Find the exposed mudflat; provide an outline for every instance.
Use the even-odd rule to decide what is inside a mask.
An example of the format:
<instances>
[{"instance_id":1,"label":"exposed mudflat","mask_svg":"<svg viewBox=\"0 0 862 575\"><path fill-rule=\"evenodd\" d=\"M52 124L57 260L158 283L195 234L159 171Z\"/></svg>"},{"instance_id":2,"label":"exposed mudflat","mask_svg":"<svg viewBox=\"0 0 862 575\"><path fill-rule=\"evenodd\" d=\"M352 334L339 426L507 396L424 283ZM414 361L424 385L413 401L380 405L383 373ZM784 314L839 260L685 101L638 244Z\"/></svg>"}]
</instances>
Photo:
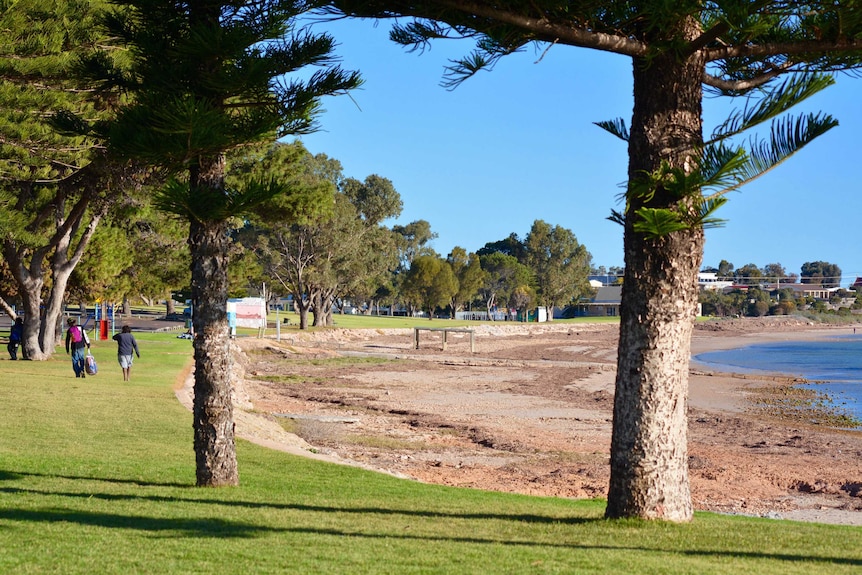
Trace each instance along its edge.
<instances>
[{"instance_id":1,"label":"exposed mudflat","mask_svg":"<svg viewBox=\"0 0 862 575\"><path fill-rule=\"evenodd\" d=\"M605 496L609 473L608 461L618 325L604 324L506 324L476 327L476 353L471 353L468 334L449 334L447 350L443 352L440 332L421 332L420 350L413 349L413 330L329 330L277 340L240 339L237 365L237 434L272 447L313 456L347 461L427 482L517 493L580 498ZM794 414L764 408L759 402L764 393L784 393L790 381L786 377L756 378L706 372L693 365L690 381L689 422L689 456L693 500L697 509L814 521L862 525L862 432L835 429L815 422L806 412ZM796 320L740 320L698 324L692 343L693 352L741 346L769 339L809 339L849 332L851 328L825 329Z\"/></svg>"}]
</instances>

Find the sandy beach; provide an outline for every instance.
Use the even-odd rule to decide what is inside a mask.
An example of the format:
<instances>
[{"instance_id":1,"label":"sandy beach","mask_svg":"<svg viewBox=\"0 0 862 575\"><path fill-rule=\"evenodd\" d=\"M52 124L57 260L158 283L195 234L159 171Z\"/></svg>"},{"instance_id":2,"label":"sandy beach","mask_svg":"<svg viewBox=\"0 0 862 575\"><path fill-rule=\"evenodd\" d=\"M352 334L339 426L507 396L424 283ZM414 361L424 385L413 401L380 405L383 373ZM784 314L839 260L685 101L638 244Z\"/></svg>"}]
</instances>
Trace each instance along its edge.
<instances>
[{"instance_id":1,"label":"sandy beach","mask_svg":"<svg viewBox=\"0 0 862 575\"><path fill-rule=\"evenodd\" d=\"M603 497L606 493L617 336L616 324L499 324L475 328L476 353L471 353L467 334L450 334L445 353L439 332L423 332L419 350L413 349L413 330L332 330L297 334L281 339L239 339L235 370L237 435L263 445L307 456L353 464L425 482L528 494L568 497ZM830 428L804 409L780 410L769 399L795 393L789 377L717 373L693 363L690 370L689 455L692 496L696 509L797 520L862 525L862 432ZM770 340L809 340L851 333L852 327L831 328L794 318L698 322L692 341L692 353L739 347ZM190 391L187 384L177 395L188 405Z\"/></svg>"}]
</instances>

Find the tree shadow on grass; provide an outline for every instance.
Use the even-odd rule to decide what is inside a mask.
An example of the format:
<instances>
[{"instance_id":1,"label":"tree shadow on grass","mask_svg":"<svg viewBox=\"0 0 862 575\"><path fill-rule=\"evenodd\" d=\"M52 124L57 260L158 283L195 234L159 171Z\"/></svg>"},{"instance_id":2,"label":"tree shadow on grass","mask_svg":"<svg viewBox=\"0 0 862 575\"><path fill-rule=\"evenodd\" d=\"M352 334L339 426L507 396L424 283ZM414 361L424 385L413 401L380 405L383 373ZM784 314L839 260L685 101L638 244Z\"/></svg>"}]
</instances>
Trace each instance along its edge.
<instances>
[{"instance_id":1,"label":"tree shadow on grass","mask_svg":"<svg viewBox=\"0 0 862 575\"><path fill-rule=\"evenodd\" d=\"M0 470L0 481L5 481L18 480L27 477L74 480L95 481L116 484L134 485L138 486L155 487L186 488L195 487L194 483L162 482L149 481L121 478L109 478L89 476L81 476L50 473L25 472L5 470Z\"/></svg>"},{"instance_id":2,"label":"tree shadow on grass","mask_svg":"<svg viewBox=\"0 0 862 575\"><path fill-rule=\"evenodd\" d=\"M237 538L250 538L265 533L282 530L263 526L215 518L159 518L143 516L88 512L76 510L52 509L0 509L0 520L23 522L46 523L67 523L93 527L101 527L109 529L124 529L163 533L167 536Z\"/></svg>"},{"instance_id":3,"label":"tree shadow on grass","mask_svg":"<svg viewBox=\"0 0 862 575\"><path fill-rule=\"evenodd\" d=\"M574 525L603 521L601 518L545 516L534 514L506 514L449 512L430 510L404 509L375 507L353 507L319 506L303 504L188 497L146 494L82 492L61 491L48 489L44 490L30 488L0 487L0 494L11 495L30 495L50 497L63 497L75 499L98 500L110 502L133 501L155 503L177 503L227 507L231 508L268 509L317 513L328 513L370 515L397 515L429 518L479 520L499 520L523 523Z\"/></svg>"},{"instance_id":4,"label":"tree shadow on grass","mask_svg":"<svg viewBox=\"0 0 862 575\"><path fill-rule=\"evenodd\" d=\"M34 510L10 509L0 509L0 520L45 523L68 523L91 527L100 527L108 529L125 529L162 534L166 537L211 538L253 538L261 535L285 534L373 540L431 542L450 544L509 546L542 549L568 549L574 551L595 551L652 554L668 554L712 558L722 561L728 558L836 565L862 566L862 560L838 557L819 557L803 555L700 549L664 549L660 546L653 547L630 545L617 546L563 542L554 542L486 537L473 537L449 535L416 535L404 533L403 529L371 533L357 530L299 527L278 528L213 518L162 518L52 509Z\"/></svg>"},{"instance_id":5,"label":"tree shadow on grass","mask_svg":"<svg viewBox=\"0 0 862 575\"><path fill-rule=\"evenodd\" d=\"M775 561L794 563L799 562L830 565L839 565L862 566L862 559L842 557L818 557L806 554L793 555L789 554L745 551L733 551L702 549L679 549L675 546L671 549L666 549L658 545L651 547L645 546L623 545L618 546L610 545L584 544L566 542L552 543L525 540L495 539L475 537L464 537L405 534L402 529L397 533L371 533L344 530L294 527L284 531L312 535L327 535L341 538L345 537L373 539L430 541L448 543L481 544L551 548L591 551L615 551L646 554L654 553L701 557L713 557L718 560L737 559L745 559Z\"/></svg>"},{"instance_id":6,"label":"tree shadow on grass","mask_svg":"<svg viewBox=\"0 0 862 575\"><path fill-rule=\"evenodd\" d=\"M407 533L394 522L391 531L375 531L312 527L276 527L229 520L219 517L170 518L123 514L99 513L57 508L54 500L55 507L39 509L0 509L0 520L42 523L70 523L84 526L143 531L170 537L209 538L252 538L267 534L286 534L434 542L479 545L496 545L579 550L592 550L668 554L713 558L720 561L728 558L777 561L782 562L862 566L862 559L811 555L802 550L797 554L708 549L680 549L675 543L666 549L660 540L642 545L600 545L567 541L553 542L529 539L529 534L521 534L511 538L467 536L459 529L443 535ZM243 507L251 510L268 509L339 515L350 514L399 516L461 521L514 521L519 523L577 525L604 524L612 528L614 524L601 518L547 516L528 514L457 513L426 510L373 507L346 507L185 497L177 497L148 494L73 492L4 487L0 492L8 496L41 496L53 498L73 498L160 504L200 505L210 507L214 515L218 513L218 507Z\"/></svg>"}]
</instances>

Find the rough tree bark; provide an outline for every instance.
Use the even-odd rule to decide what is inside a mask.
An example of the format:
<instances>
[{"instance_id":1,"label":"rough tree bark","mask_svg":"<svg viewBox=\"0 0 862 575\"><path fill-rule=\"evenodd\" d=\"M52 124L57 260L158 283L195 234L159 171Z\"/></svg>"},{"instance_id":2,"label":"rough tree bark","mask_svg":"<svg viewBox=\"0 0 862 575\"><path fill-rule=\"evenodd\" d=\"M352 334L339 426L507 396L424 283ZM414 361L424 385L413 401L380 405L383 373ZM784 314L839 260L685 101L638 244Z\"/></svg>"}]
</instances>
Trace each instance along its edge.
<instances>
[{"instance_id":1,"label":"rough tree bark","mask_svg":"<svg viewBox=\"0 0 862 575\"><path fill-rule=\"evenodd\" d=\"M195 371L193 412L194 442L197 485L211 487L237 485L239 481L236 457L235 434L231 393L231 369L229 327L227 318L229 227L226 221L218 220L202 222L192 218L190 222L189 243L192 259L191 267L194 334L194 351ZM198 190L207 187L214 190L224 190L224 160L219 158L201 175L192 172L191 185Z\"/></svg>"},{"instance_id":2,"label":"rough tree bark","mask_svg":"<svg viewBox=\"0 0 862 575\"><path fill-rule=\"evenodd\" d=\"M703 229L689 229L654 239L634 230L635 210L641 207L668 207L678 200L659 187L654 198L648 200L631 198L627 207L624 240L625 263L611 453L611 475L606 516L687 521L692 518L687 449L687 397L690 339L697 306L697 275L701 262L704 240ZM663 158L674 167L692 167L696 148L702 143L701 83L706 64L698 54L680 63L672 53L647 61L634 59L634 107L629 144L629 184L658 169Z\"/></svg>"}]
</instances>

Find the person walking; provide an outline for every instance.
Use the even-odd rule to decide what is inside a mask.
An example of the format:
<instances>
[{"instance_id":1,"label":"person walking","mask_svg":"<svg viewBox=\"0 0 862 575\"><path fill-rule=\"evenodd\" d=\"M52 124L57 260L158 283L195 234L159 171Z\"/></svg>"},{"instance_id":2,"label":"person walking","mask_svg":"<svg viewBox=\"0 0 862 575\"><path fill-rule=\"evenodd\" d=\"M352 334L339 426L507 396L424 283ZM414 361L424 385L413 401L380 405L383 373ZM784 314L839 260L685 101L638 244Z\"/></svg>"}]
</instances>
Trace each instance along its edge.
<instances>
[{"instance_id":1,"label":"person walking","mask_svg":"<svg viewBox=\"0 0 862 575\"><path fill-rule=\"evenodd\" d=\"M72 365L76 378L82 378L86 377L85 362L85 349L90 349L90 342L85 330L80 326L77 325L77 319L69 317L67 321L68 328L66 333L65 344L67 354L71 353Z\"/></svg>"},{"instance_id":2,"label":"person walking","mask_svg":"<svg viewBox=\"0 0 862 575\"><path fill-rule=\"evenodd\" d=\"M140 358L139 350L135 338L131 333L131 329L129 325L123 325L121 332L114 335L113 339L118 342L118 361L122 369L124 381L130 381L130 372L133 362L133 352Z\"/></svg>"},{"instance_id":3,"label":"person walking","mask_svg":"<svg viewBox=\"0 0 862 575\"><path fill-rule=\"evenodd\" d=\"M10 330L9 342L7 346L7 349L10 355L11 360L17 360L17 350L23 339L23 328L24 326L22 317L15 318L14 324ZM22 346L22 353L23 359L27 360L27 354Z\"/></svg>"}]
</instances>

